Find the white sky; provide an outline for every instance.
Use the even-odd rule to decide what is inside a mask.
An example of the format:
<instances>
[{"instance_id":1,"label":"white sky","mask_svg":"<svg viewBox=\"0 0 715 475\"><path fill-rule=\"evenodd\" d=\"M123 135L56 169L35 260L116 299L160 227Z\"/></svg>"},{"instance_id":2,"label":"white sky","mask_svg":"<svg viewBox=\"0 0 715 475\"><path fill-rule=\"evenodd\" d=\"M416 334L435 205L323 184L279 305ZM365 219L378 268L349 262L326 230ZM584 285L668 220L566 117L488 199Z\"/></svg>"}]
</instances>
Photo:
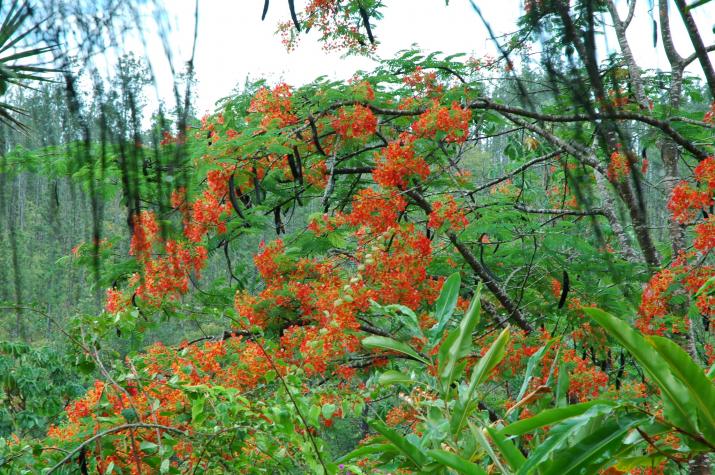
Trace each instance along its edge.
<instances>
[{"instance_id":1,"label":"white sky","mask_svg":"<svg viewBox=\"0 0 715 475\"><path fill-rule=\"evenodd\" d=\"M195 63L197 81L197 111L212 111L215 101L230 94L235 86L243 83L248 75L253 79L266 78L273 83L282 80L295 85L307 82L321 75L349 79L357 69L370 69L372 62L366 58L342 57L340 53L325 52L312 33L302 38L296 50L288 54L275 33L277 22L289 19L287 2L275 0L271 2L266 21L260 21L263 4L262 0L200 0L198 39ZM383 19L378 22L374 31L380 43L376 54L386 59L415 43L426 51L442 51L447 54L465 52L478 57L496 52L481 21L467 0L451 0L446 7L444 0L388 0ZM669 69L661 44L654 49L652 42L652 23L648 0L637 0L636 15L628 32L630 43L640 67ZM166 5L173 30L170 43L176 69L181 70L185 61L190 57L194 25L194 0L167 0ZM516 30L516 21L521 11L521 0L475 0L497 36ZM161 44L149 29L145 33L148 45L147 55L152 62L157 78L159 95L170 104L172 79ZM707 46L715 41L715 1L693 11ZM671 11L671 23L674 39L682 56L692 54L681 20L673 4ZM616 38L606 38L607 46L612 50L617 48ZM626 0L616 0L625 18ZM306 1L298 0L296 5L299 12ZM652 14L657 21L657 10ZM699 69L696 62L693 73Z\"/></svg>"}]
</instances>

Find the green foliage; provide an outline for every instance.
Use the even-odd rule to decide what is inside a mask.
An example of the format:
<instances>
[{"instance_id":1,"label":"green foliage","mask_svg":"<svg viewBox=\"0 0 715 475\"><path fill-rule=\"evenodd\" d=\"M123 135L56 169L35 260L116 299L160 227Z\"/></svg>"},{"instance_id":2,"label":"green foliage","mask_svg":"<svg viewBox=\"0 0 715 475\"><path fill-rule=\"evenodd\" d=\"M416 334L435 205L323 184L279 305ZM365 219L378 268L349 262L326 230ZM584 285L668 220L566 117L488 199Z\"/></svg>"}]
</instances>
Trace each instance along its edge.
<instances>
[{"instance_id":1,"label":"green foliage","mask_svg":"<svg viewBox=\"0 0 715 475\"><path fill-rule=\"evenodd\" d=\"M13 434L43 438L49 425L62 422L64 408L69 402L83 394L88 383L87 378L75 369L73 358L60 349L49 347L35 347L19 342L0 342L0 437L7 437Z\"/></svg>"}]
</instances>

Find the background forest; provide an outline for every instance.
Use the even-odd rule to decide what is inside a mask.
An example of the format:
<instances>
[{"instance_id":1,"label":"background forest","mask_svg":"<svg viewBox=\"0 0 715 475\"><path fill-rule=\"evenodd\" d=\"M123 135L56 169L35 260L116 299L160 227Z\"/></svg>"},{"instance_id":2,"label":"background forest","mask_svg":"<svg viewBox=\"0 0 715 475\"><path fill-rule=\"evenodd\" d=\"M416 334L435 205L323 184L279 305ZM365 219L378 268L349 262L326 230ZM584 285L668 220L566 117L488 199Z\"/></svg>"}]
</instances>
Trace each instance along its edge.
<instances>
[{"instance_id":1,"label":"background forest","mask_svg":"<svg viewBox=\"0 0 715 475\"><path fill-rule=\"evenodd\" d=\"M241 77L206 116L197 112L195 55L200 11L216 7L195 1L190 60L180 65L173 59L165 6L153 1L38 1L0 4L0 473L156 473L711 474L715 460L715 267L715 150L715 4L707 0L524 0L507 35L495 34L479 0L468 2L475 22L486 29L496 55L407 50L389 58L378 55L380 39L393 33L381 27L386 0L261 1L263 20L270 11L281 18L274 39L296 55L305 36L317 37L325 50L369 58L374 66L343 80L324 75L304 84ZM157 69L124 38L161 43L172 72L171 100L156 101ZM668 63L664 69L635 54L645 44Z\"/></svg>"}]
</instances>

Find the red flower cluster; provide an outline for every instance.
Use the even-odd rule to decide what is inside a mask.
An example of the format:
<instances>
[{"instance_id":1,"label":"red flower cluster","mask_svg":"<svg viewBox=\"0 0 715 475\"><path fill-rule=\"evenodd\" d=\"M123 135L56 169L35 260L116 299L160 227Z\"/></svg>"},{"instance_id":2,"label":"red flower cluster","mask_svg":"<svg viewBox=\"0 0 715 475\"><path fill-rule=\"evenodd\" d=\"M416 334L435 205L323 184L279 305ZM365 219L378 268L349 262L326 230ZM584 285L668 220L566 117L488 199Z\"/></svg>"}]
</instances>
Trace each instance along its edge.
<instances>
[{"instance_id":1,"label":"red flower cluster","mask_svg":"<svg viewBox=\"0 0 715 475\"><path fill-rule=\"evenodd\" d=\"M694 220L702 209L712 205L714 200L709 192L702 192L695 189L686 181L681 181L674 188L668 203L668 208L673 214L674 219L681 224L685 224Z\"/></svg>"},{"instance_id":2,"label":"red flower cluster","mask_svg":"<svg viewBox=\"0 0 715 475\"><path fill-rule=\"evenodd\" d=\"M429 176L430 172L429 166L422 157L416 157L414 149L411 143L392 142L384 149L383 154L376 154L376 166L372 174L375 182L384 187L396 187L402 189L407 187L410 179L414 177L419 177L424 180Z\"/></svg>"},{"instance_id":3,"label":"red flower cluster","mask_svg":"<svg viewBox=\"0 0 715 475\"><path fill-rule=\"evenodd\" d=\"M614 151L611 155L607 171L607 175L610 181L614 183L623 181L631 172L629 160L627 154L620 151Z\"/></svg>"},{"instance_id":4,"label":"red flower cluster","mask_svg":"<svg viewBox=\"0 0 715 475\"><path fill-rule=\"evenodd\" d=\"M142 268L141 272L133 275L129 280L129 288L146 303L153 306L160 306L164 299L174 300L188 291L189 276L192 272L197 275L203 267L208 256L205 247L172 240L165 241L161 238L154 213L147 211L143 211L133 219L134 226L132 239L130 245L130 254L134 256ZM112 314L127 308L130 298L115 289L108 289L106 296L105 309ZM153 256L157 252L163 252L163 255Z\"/></svg>"},{"instance_id":5,"label":"red flower cluster","mask_svg":"<svg viewBox=\"0 0 715 475\"><path fill-rule=\"evenodd\" d=\"M258 113L260 116L260 126L265 129L272 128L282 128L286 126L294 124L298 121L297 116L292 111L292 105L291 101L292 93L290 86L284 83L280 83L274 89L262 88L256 93L251 102L248 111L252 113Z\"/></svg>"},{"instance_id":6,"label":"red flower cluster","mask_svg":"<svg viewBox=\"0 0 715 475\"><path fill-rule=\"evenodd\" d=\"M434 103L432 107L419 116L418 120L412 124L412 128L417 137L435 138L433 137L443 138L447 142L453 142L462 143L466 141L469 133L468 129L472 114L471 109L464 109L455 102L453 102L450 108Z\"/></svg>"},{"instance_id":7,"label":"red flower cluster","mask_svg":"<svg viewBox=\"0 0 715 475\"><path fill-rule=\"evenodd\" d=\"M377 119L370 108L358 104L351 107L341 107L338 111L337 115L332 121L332 126L338 135L344 138L353 139L363 139L368 137L375 133L377 129Z\"/></svg>"},{"instance_id":8,"label":"red flower cluster","mask_svg":"<svg viewBox=\"0 0 715 475\"><path fill-rule=\"evenodd\" d=\"M434 72L424 72L423 67L417 66L412 74L405 76L403 79L404 84L427 96L437 95L441 94L443 90L443 86L438 83L436 73Z\"/></svg>"},{"instance_id":9,"label":"red flower cluster","mask_svg":"<svg viewBox=\"0 0 715 475\"><path fill-rule=\"evenodd\" d=\"M447 195L442 199L437 201L432 204L432 211L429 216L428 226L434 229L441 229L446 222L448 230L457 232L465 228L469 223L463 211L459 208L452 195Z\"/></svg>"},{"instance_id":10,"label":"red flower cluster","mask_svg":"<svg viewBox=\"0 0 715 475\"><path fill-rule=\"evenodd\" d=\"M686 224L696 219L699 212L703 209L713 205L713 192L715 192L715 158L709 157L699 163L694 172L695 178L700 185L705 187L705 191L694 188L686 181L682 181L674 188L668 204L668 208L673 214L676 221L682 224Z\"/></svg>"},{"instance_id":11,"label":"red flower cluster","mask_svg":"<svg viewBox=\"0 0 715 475\"><path fill-rule=\"evenodd\" d=\"M381 192L368 188L360 191L353 197L352 210L350 214L346 215L342 218L346 223L352 226L358 227L362 226L370 228L371 232L379 235L394 226L398 219L399 214L405 210L407 202L397 191Z\"/></svg>"},{"instance_id":12,"label":"red flower cluster","mask_svg":"<svg viewBox=\"0 0 715 475\"><path fill-rule=\"evenodd\" d=\"M715 102L713 102L710 106L709 110L705 113L703 121L711 124L715 122Z\"/></svg>"},{"instance_id":13,"label":"red flower cluster","mask_svg":"<svg viewBox=\"0 0 715 475\"><path fill-rule=\"evenodd\" d=\"M105 305L105 310L111 314L115 314L122 311L126 309L130 303L128 298L120 291L114 288L109 288L106 290Z\"/></svg>"},{"instance_id":14,"label":"red flower cluster","mask_svg":"<svg viewBox=\"0 0 715 475\"><path fill-rule=\"evenodd\" d=\"M695 231L696 237L693 244L695 248L703 252L707 252L715 247L715 215L709 215L707 220L695 226Z\"/></svg>"},{"instance_id":15,"label":"red flower cluster","mask_svg":"<svg viewBox=\"0 0 715 475\"><path fill-rule=\"evenodd\" d=\"M651 334L655 333L660 335L664 333L666 329L665 325L661 322L654 328L655 323L654 320L659 319L668 313L668 300L669 296L668 291L674 280L674 273L669 269L665 269L653 275L643 290L639 312L642 318L638 319L636 326L640 331L646 334Z\"/></svg>"}]
</instances>

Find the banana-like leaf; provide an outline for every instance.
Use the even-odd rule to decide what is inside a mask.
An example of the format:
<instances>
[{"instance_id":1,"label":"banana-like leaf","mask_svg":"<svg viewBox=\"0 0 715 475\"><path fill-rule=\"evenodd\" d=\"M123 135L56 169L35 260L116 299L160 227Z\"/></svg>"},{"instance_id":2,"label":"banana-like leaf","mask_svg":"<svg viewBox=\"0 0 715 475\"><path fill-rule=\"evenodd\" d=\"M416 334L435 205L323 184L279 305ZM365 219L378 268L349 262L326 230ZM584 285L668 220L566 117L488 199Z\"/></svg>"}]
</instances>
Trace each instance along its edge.
<instances>
[{"instance_id":1,"label":"banana-like leaf","mask_svg":"<svg viewBox=\"0 0 715 475\"><path fill-rule=\"evenodd\" d=\"M456 308L461 282L460 272L456 272L450 276L443 285L439 296L435 304L435 312L434 317L437 322L434 327L430 330L430 344L434 345L440 340L445 327Z\"/></svg>"},{"instance_id":2,"label":"banana-like leaf","mask_svg":"<svg viewBox=\"0 0 715 475\"><path fill-rule=\"evenodd\" d=\"M517 471L523 466L526 461L524 456L511 440L508 440L507 438L494 428L488 427L486 430L493 442L498 448L504 459L511 468L512 470Z\"/></svg>"},{"instance_id":3,"label":"banana-like leaf","mask_svg":"<svg viewBox=\"0 0 715 475\"><path fill-rule=\"evenodd\" d=\"M576 404L560 408L549 409L541 412L536 415L529 418L520 420L509 425L503 428L498 432L505 436L518 436L529 433L536 429L557 423L569 418L580 415L596 405L608 405L616 407L618 403L602 400L595 400L584 403Z\"/></svg>"},{"instance_id":4,"label":"banana-like leaf","mask_svg":"<svg viewBox=\"0 0 715 475\"><path fill-rule=\"evenodd\" d=\"M487 475L487 472L479 466L455 454L439 449L427 451L427 455L443 465L451 468L461 474L468 475Z\"/></svg>"},{"instance_id":5,"label":"banana-like leaf","mask_svg":"<svg viewBox=\"0 0 715 475\"><path fill-rule=\"evenodd\" d=\"M493 368L497 366L504 356L506 347L510 337L510 328L506 327L492 344L487 352L479 361L475 366L472 373L469 386L466 392L460 398L457 402L451 416L450 424L450 428L453 434L457 435L464 426L469 415L469 408L473 407L472 400L476 388L485 381Z\"/></svg>"},{"instance_id":6,"label":"banana-like leaf","mask_svg":"<svg viewBox=\"0 0 715 475\"><path fill-rule=\"evenodd\" d=\"M592 318L623 346L627 349L643 368L647 374L658 386L661 390L664 404L664 416L675 426L692 433L697 432L697 421L694 402L687 387L674 375L667 362L642 335L625 322L601 310L593 308L582 308L583 312Z\"/></svg>"},{"instance_id":7,"label":"banana-like leaf","mask_svg":"<svg viewBox=\"0 0 715 475\"><path fill-rule=\"evenodd\" d=\"M442 382L443 388L448 388L455 379L455 370L459 361L468 354L472 346L472 334L479 320L480 308L480 289L479 287L468 310L462 319L458 328L453 329L447 338L442 344L439 351L439 375Z\"/></svg>"},{"instance_id":8,"label":"banana-like leaf","mask_svg":"<svg viewBox=\"0 0 715 475\"><path fill-rule=\"evenodd\" d=\"M646 468L657 466L662 462L666 460L666 456L660 453L655 453L649 455L629 457L623 458L617 461L614 467L620 471L629 472L634 469L639 467ZM674 455L678 455L676 451Z\"/></svg>"},{"instance_id":9,"label":"banana-like leaf","mask_svg":"<svg viewBox=\"0 0 715 475\"><path fill-rule=\"evenodd\" d=\"M547 438L529 454L529 457L519 470L516 475L527 475L533 473L536 468L540 466L553 456L568 446L569 441L577 437L582 430L589 424L602 419L604 414L612 413L613 407L599 404L592 407L583 413L565 420L551 429Z\"/></svg>"},{"instance_id":10,"label":"banana-like leaf","mask_svg":"<svg viewBox=\"0 0 715 475\"><path fill-rule=\"evenodd\" d=\"M391 443L383 443L381 444L372 444L358 447L358 448L338 458L336 462L343 462L357 458L361 458L367 455L376 454L398 454L399 452L397 448Z\"/></svg>"},{"instance_id":11,"label":"banana-like leaf","mask_svg":"<svg viewBox=\"0 0 715 475\"><path fill-rule=\"evenodd\" d=\"M409 356L413 359L428 365L431 363L428 360L407 344L388 337L372 335L362 339L362 344L365 348L372 349L377 348L397 352Z\"/></svg>"},{"instance_id":12,"label":"banana-like leaf","mask_svg":"<svg viewBox=\"0 0 715 475\"><path fill-rule=\"evenodd\" d=\"M528 361L523 382L518 395L517 394L516 401L521 400L525 394L531 380L532 376L537 364L540 362L546 352L554 343L555 339L550 339L547 344L543 346L535 353L530 357Z\"/></svg>"},{"instance_id":13,"label":"banana-like leaf","mask_svg":"<svg viewBox=\"0 0 715 475\"><path fill-rule=\"evenodd\" d=\"M394 370L389 370L382 373L378 378L378 384L385 386L395 384L414 384L415 382L410 376L402 372Z\"/></svg>"},{"instance_id":14,"label":"banana-like leaf","mask_svg":"<svg viewBox=\"0 0 715 475\"><path fill-rule=\"evenodd\" d=\"M426 464L428 460L425 454L416 446L410 442L401 435L380 421L373 421L369 423L370 427L387 439L390 442L418 468L419 468Z\"/></svg>"},{"instance_id":15,"label":"banana-like leaf","mask_svg":"<svg viewBox=\"0 0 715 475\"><path fill-rule=\"evenodd\" d=\"M470 379L470 394L479 385L483 383L489 375L492 369L500 363L504 356L510 337L510 327L506 327L492 344L487 352L479 361L475 366Z\"/></svg>"},{"instance_id":16,"label":"banana-like leaf","mask_svg":"<svg viewBox=\"0 0 715 475\"><path fill-rule=\"evenodd\" d=\"M688 389L692 400L697 408L699 426L703 435L711 444L715 444L715 384L707 378L702 368L681 348L673 342L663 337L653 336L648 338L659 354L669 365L671 370L675 375Z\"/></svg>"},{"instance_id":17,"label":"banana-like leaf","mask_svg":"<svg viewBox=\"0 0 715 475\"><path fill-rule=\"evenodd\" d=\"M500 457L498 456L486 434L486 429L477 428L477 427L472 421L467 421L472 435L475 441L483 447L489 457L494 463L498 472L507 475L511 474L510 470L505 467Z\"/></svg>"},{"instance_id":18,"label":"banana-like leaf","mask_svg":"<svg viewBox=\"0 0 715 475\"><path fill-rule=\"evenodd\" d=\"M553 461L546 470L542 471L542 475L574 475L584 473L597 473L605 465L612 462L614 453L623 445L623 440L627 433L637 425L647 419L642 417L615 419L606 422L591 433L569 447L558 451Z\"/></svg>"}]
</instances>

